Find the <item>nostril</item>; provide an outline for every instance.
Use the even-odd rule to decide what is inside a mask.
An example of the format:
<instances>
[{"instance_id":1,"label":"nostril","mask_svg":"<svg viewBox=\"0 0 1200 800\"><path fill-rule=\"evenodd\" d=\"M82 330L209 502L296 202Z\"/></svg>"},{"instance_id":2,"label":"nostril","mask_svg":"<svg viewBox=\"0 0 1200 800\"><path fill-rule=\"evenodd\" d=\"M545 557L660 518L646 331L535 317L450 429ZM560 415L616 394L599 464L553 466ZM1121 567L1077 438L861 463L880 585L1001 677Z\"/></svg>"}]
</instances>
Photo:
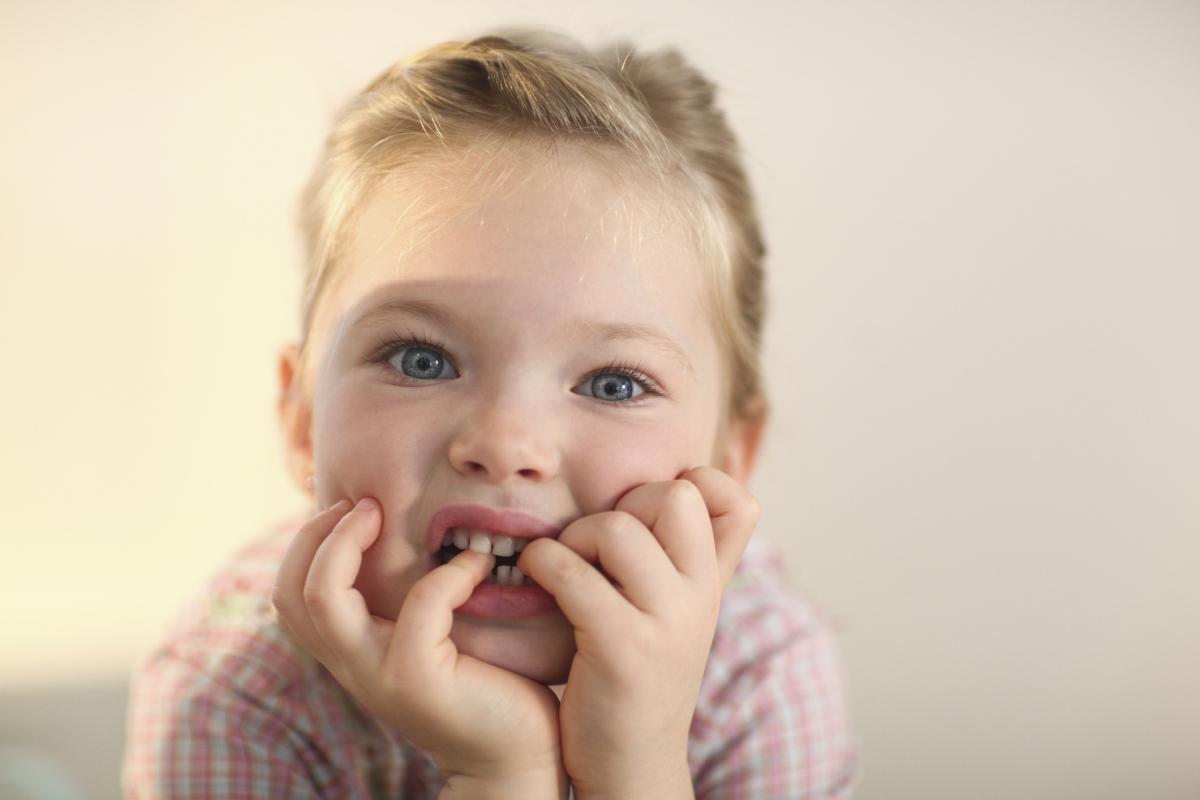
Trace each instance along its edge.
<instances>
[{"instance_id":1,"label":"nostril","mask_svg":"<svg viewBox=\"0 0 1200 800\"><path fill-rule=\"evenodd\" d=\"M491 475L491 470L482 464L477 462L468 462L467 466L471 473L482 476L486 476ZM535 468L522 468L517 470L517 474L523 478L530 479L538 478L541 474L539 470Z\"/></svg>"}]
</instances>

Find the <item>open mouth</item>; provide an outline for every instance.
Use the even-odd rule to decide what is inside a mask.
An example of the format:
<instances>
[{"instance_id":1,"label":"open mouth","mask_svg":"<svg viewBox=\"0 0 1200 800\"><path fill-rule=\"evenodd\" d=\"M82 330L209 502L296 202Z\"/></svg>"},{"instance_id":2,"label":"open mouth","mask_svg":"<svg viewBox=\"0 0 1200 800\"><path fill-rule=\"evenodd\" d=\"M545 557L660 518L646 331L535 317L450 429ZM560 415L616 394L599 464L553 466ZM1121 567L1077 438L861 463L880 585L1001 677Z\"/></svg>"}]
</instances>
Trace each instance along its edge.
<instances>
[{"instance_id":1,"label":"open mouth","mask_svg":"<svg viewBox=\"0 0 1200 800\"><path fill-rule=\"evenodd\" d=\"M516 564L521 552L529 540L525 539L493 534L486 531L461 527L447 529L443 536L442 543L436 554L437 561L441 564L445 564L459 553L468 549L478 552L489 553L495 555L495 564L491 573L485 580L484 584L495 584L505 586L537 586L532 580L523 574Z\"/></svg>"}]
</instances>

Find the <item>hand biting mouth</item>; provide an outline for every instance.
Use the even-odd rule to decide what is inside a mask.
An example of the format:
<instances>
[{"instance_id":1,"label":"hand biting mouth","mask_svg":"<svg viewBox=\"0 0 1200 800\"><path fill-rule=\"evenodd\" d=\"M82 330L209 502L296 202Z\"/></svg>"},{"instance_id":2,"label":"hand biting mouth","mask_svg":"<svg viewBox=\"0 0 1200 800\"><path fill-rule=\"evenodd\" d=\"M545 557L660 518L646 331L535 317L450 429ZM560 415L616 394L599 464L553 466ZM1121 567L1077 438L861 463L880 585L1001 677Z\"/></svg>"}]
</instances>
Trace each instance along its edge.
<instances>
[{"instance_id":1,"label":"hand biting mouth","mask_svg":"<svg viewBox=\"0 0 1200 800\"><path fill-rule=\"evenodd\" d=\"M474 504L454 504L441 507L431 518L428 530L428 545L431 556L429 569L445 563L464 550L494 554L496 562L485 583L517 587L535 585L516 565L521 552L532 539L544 537L557 537L561 531L556 527L532 515L513 509L500 509Z\"/></svg>"},{"instance_id":2,"label":"hand biting mouth","mask_svg":"<svg viewBox=\"0 0 1200 800\"><path fill-rule=\"evenodd\" d=\"M522 573L516 565L521 551L529 540L504 536L494 535L486 531L458 527L447 530L443 537L443 543L435 555L439 563L444 564L463 551L469 549L477 552L490 553L495 556L495 564L491 574L484 582L515 586L524 585L533 585L532 581Z\"/></svg>"}]
</instances>

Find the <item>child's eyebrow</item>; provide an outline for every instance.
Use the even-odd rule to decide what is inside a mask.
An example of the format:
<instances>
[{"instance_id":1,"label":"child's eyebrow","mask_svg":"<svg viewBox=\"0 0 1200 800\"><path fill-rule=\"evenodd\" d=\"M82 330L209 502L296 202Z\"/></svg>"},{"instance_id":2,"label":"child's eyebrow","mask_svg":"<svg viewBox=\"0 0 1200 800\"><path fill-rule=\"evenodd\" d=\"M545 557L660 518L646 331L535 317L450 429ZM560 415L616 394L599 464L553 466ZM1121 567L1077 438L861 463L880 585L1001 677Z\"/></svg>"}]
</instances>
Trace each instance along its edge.
<instances>
[{"instance_id":1,"label":"child's eyebrow","mask_svg":"<svg viewBox=\"0 0 1200 800\"><path fill-rule=\"evenodd\" d=\"M694 368L685 350L672 338L664 332L652 327L633 323L596 320L575 320L573 327L596 339L604 341L627 340L640 340L653 346L665 356L674 360L689 374L694 375ZM350 330L398 315L412 315L425 318L445 328L461 327L463 323L452 310L442 305L412 298L394 298L380 303L362 312L348 325Z\"/></svg>"},{"instance_id":2,"label":"child's eyebrow","mask_svg":"<svg viewBox=\"0 0 1200 800\"><path fill-rule=\"evenodd\" d=\"M690 374L694 374L692 364L683 348L668 335L652 327L629 323L615 323L596 320L581 320L576 322L576 327L584 329L595 338L607 341L626 339L643 341L657 348L663 355L676 361Z\"/></svg>"},{"instance_id":3,"label":"child's eyebrow","mask_svg":"<svg viewBox=\"0 0 1200 800\"><path fill-rule=\"evenodd\" d=\"M384 301L363 311L352 320L348 326L349 330L370 325L397 315L413 315L426 318L444 327L455 327L458 322L457 317L448 309L439 305L415 299L403 299L397 298Z\"/></svg>"}]
</instances>

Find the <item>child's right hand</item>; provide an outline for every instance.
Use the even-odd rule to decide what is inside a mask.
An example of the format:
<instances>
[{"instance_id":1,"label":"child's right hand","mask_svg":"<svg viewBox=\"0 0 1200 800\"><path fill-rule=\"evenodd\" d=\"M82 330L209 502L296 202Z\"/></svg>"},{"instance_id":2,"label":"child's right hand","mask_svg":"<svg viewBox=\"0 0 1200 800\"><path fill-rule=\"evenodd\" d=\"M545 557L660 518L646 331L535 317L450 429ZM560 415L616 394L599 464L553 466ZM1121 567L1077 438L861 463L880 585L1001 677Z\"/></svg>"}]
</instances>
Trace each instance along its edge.
<instances>
[{"instance_id":1,"label":"child's right hand","mask_svg":"<svg viewBox=\"0 0 1200 800\"><path fill-rule=\"evenodd\" d=\"M315 515L295 536L280 566L273 601L284 629L302 647L321 662L345 689L421 748L428 750L449 782L442 797L468 797L480 789L489 796L566 797L567 781L561 760L557 698L548 687L459 652L450 637L454 611L493 568L494 555L466 551L426 574L411 587L395 622L372 616L355 584L363 553L380 534L382 516L378 502L366 497L352 511L346 499Z\"/></svg>"}]
</instances>

